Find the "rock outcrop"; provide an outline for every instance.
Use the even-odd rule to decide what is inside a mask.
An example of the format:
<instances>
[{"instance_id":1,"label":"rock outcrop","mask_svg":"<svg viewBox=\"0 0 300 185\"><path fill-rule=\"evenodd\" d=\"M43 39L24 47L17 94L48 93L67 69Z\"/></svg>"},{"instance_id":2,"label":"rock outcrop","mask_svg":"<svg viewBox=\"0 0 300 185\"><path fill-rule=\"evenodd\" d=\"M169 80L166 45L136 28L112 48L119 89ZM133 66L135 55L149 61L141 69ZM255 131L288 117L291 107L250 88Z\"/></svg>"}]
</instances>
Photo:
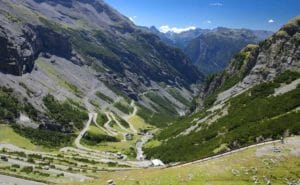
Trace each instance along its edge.
<instances>
[{"instance_id":1,"label":"rock outcrop","mask_svg":"<svg viewBox=\"0 0 300 185\"><path fill-rule=\"evenodd\" d=\"M206 87L205 94L208 95L223 87L222 92L218 94L217 102L223 101L232 96L256 84L274 79L279 74L287 70L295 70L299 71L300 67L300 17L296 17L284 26L272 36L256 46L254 45L249 45L234 57L227 69L221 74L216 76L210 81ZM232 84L227 84L231 80ZM225 82L227 87L224 89Z\"/></svg>"},{"instance_id":2,"label":"rock outcrop","mask_svg":"<svg viewBox=\"0 0 300 185\"><path fill-rule=\"evenodd\" d=\"M14 21L7 18L2 15L0 22L1 23L0 30L0 71L4 73L16 75L21 75L25 73L29 73L33 70L34 66L34 62L42 51L51 55L55 55L69 59L75 63L82 64L80 57L76 55L73 51L71 43L68 37L52 30L46 27L39 25L22 24L18 21Z\"/></svg>"}]
</instances>

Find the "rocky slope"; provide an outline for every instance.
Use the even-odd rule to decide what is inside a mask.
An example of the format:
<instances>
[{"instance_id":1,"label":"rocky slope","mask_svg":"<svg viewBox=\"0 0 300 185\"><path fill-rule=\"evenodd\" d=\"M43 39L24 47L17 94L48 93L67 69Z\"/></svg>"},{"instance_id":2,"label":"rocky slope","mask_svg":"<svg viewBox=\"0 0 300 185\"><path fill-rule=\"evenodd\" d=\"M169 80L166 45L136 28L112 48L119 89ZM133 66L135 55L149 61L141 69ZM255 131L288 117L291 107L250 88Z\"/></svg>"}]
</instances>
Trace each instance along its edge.
<instances>
[{"instance_id":1,"label":"rocky slope","mask_svg":"<svg viewBox=\"0 0 300 185\"><path fill-rule=\"evenodd\" d=\"M170 46L178 48L184 51L184 50L192 40L207 32L211 32L211 30L207 29L196 28L196 29L185 31L180 33L176 33L171 31L164 33L159 31L155 26L151 26L150 28L146 27L141 27L145 30L155 34L160 37L160 39Z\"/></svg>"},{"instance_id":2,"label":"rocky slope","mask_svg":"<svg viewBox=\"0 0 300 185\"><path fill-rule=\"evenodd\" d=\"M203 91L200 99L204 100L203 105L199 105L199 110L193 114L179 120L163 130L156 137L154 142L157 145L145 148L146 154L150 157L158 158L162 159L166 162L183 161L189 161L214 155L237 149L252 144L270 140L279 139L286 136L300 133L300 127L299 123L300 117L300 57L300 17L296 17L284 26L272 36L258 45L249 45L243 49L232 59L230 64L223 73L211 77Z\"/></svg>"},{"instance_id":3,"label":"rocky slope","mask_svg":"<svg viewBox=\"0 0 300 185\"><path fill-rule=\"evenodd\" d=\"M299 55L299 43L300 38L299 29L300 25L299 16L288 23L272 36L259 44L260 45L249 45L246 47L231 60L230 64L223 73L216 76L211 79L206 88L206 95L211 94L221 88L223 92L218 95L217 102L223 101L234 95L239 93L259 83L271 80L279 74L287 70L294 70L299 71L300 64L299 63L300 60Z\"/></svg>"},{"instance_id":4,"label":"rocky slope","mask_svg":"<svg viewBox=\"0 0 300 185\"><path fill-rule=\"evenodd\" d=\"M187 57L179 50L165 44L155 35L145 31L136 26L126 17L122 15L101 0L68 0L64 1L52 0L0 0L0 7L0 83L2 87L14 89L8 94L20 100L24 99L42 114L48 114L52 105L45 105L44 97L50 94L60 101L67 101L78 108L83 105L90 110L109 109L121 115L126 114L130 103L131 99L137 101L140 108L154 115L162 113L171 117L185 114L188 110L194 91L193 85L203 80L203 75L195 68ZM172 104L172 109L164 104ZM25 109L20 111L29 114ZM87 95L89 101L84 100ZM16 117L20 113L16 110ZM89 100L93 103L91 108Z\"/></svg>"},{"instance_id":5,"label":"rocky slope","mask_svg":"<svg viewBox=\"0 0 300 185\"><path fill-rule=\"evenodd\" d=\"M181 48L184 52L200 70L206 75L218 72L224 70L227 66L231 58L239 51L248 44L255 44L271 36L272 32L268 31L257 30L241 29L233 29L220 27L212 30L199 28L192 30L180 33L175 33L171 32L163 33L159 32L155 27L151 27L150 30L152 33L156 34L166 43L174 47Z\"/></svg>"},{"instance_id":6,"label":"rocky slope","mask_svg":"<svg viewBox=\"0 0 300 185\"><path fill-rule=\"evenodd\" d=\"M200 70L206 74L209 74L221 71L226 68L230 60L233 56L236 53L248 44L255 44L271 35L271 32L265 32L261 31L264 35L259 34L259 32L245 29L236 29L220 28L216 28L210 32L203 34L196 38L190 41L184 51L191 59L195 65L199 67Z\"/></svg>"}]
</instances>

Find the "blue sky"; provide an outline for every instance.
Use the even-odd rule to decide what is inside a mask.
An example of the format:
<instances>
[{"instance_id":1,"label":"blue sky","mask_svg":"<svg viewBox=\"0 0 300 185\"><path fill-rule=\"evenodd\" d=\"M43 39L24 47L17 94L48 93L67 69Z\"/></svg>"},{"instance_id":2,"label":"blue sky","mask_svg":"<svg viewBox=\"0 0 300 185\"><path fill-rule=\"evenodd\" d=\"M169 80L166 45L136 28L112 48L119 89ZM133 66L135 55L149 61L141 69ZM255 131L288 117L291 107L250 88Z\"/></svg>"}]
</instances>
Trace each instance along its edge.
<instances>
[{"instance_id":1,"label":"blue sky","mask_svg":"<svg viewBox=\"0 0 300 185\"><path fill-rule=\"evenodd\" d=\"M290 19L300 14L300 0L224 0L220 1L208 0L106 0L106 2L123 14L132 19L137 25L148 26L154 25L158 28L162 27L164 31L170 29L181 31L185 28L201 27L199 28L214 28L220 26L235 28L245 28L270 30L275 31L288 21Z\"/></svg>"}]
</instances>

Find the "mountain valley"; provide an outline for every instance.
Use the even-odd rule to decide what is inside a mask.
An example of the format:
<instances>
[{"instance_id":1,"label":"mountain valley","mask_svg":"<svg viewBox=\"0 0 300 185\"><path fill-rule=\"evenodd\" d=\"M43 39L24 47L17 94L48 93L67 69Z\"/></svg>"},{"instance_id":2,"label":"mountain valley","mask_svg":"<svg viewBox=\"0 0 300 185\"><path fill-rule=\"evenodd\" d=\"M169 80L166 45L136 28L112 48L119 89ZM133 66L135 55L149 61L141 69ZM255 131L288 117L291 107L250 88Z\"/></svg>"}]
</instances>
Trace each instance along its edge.
<instances>
[{"instance_id":1,"label":"mountain valley","mask_svg":"<svg viewBox=\"0 0 300 185\"><path fill-rule=\"evenodd\" d=\"M148 28L137 25L102 0L0 0L0 180L0 184L26 182L30 184L176 184L230 184L234 181L238 184L297 184L300 180L299 174L300 94L300 17L295 17L275 32L220 27L213 29L197 29L183 32L179 34L168 32L163 34L154 27Z\"/></svg>"}]
</instances>

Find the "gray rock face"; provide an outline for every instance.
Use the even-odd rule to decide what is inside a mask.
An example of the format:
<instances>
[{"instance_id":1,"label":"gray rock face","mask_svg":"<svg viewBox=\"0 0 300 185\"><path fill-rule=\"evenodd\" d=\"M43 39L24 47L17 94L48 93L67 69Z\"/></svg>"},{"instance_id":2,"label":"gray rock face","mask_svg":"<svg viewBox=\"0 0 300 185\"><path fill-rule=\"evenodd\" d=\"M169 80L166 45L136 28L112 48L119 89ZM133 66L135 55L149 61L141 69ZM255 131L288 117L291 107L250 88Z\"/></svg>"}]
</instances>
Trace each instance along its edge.
<instances>
[{"instance_id":1,"label":"gray rock face","mask_svg":"<svg viewBox=\"0 0 300 185\"><path fill-rule=\"evenodd\" d=\"M26 72L30 72L33 68L34 64L34 60L38 53L37 51L39 47L39 43L37 41L36 36L30 28L26 26L20 26L22 27L17 26L13 23L8 21L1 24L0 29L0 62L1 60L0 67L0 71L4 73L14 74L17 75L21 75ZM3 23L3 20L0 22Z\"/></svg>"},{"instance_id":2,"label":"gray rock face","mask_svg":"<svg viewBox=\"0 0 300 185\"><path fill-rule=\"evenodd\" d=\"M201 29L199 28L180 33L175 33L171 32L163 33L159 32L155 27L150 27L148 30L157 35L166 43L169 45L182 49L184 52L199 69L205 74L211 74L225 69L233 56L244 47L248 44L254 44L267 38L273 34L273 32L261 30L239 29L235 29L220 27L212 30L208 29Z\"/></svg>"},{"instance_id":3,"label":"gray rock face","mask_svg":"<svg viewBox=\"0 0 300 185\"><path fill-rule=\"evenodd\" d=\"M232 87L222 92L218 95L217 102L223 101L234 95L246 90L246 89L262 82L274 79L277 75L282 73L287 70L294 70L299 71L300 69L300 17L297 17L283 27L271 37L263 42L258 46L249 46L242 50L237 56L246 56L248 57L235 58L231 61L230 65L223 74L215 77L206 89L206 94L210 94L222 86L226 81L230 77L236 76L238 80Z\"/></svg>"},{"instance_id":4,"label":"gray rock face","mask_svg":"<svg viewBox=\"0 0 300 185\"><path fill-rule=\"evenodd\" d=\"M257 43L262 40L268 38L272 33L272 32L243 29L215 28L217 29L212 30L209 32L202 34L196 38L190 41L185 49L185 53L189 56L195 65L198 66L201 71L206 74L209 74L221 71L225 69L233 56L244 47L248 44L253 44Z\"/></svg>"},{"instance_id":5,"label":"gray rock face","mask_svg":"<svg viewBox=\"0 0 300 185\"><path fill-rule=\"evenodd\" d=\"M14 22L4 17L0 19L1 26L0 27L0 62L0 71L4 73L16 75L21 75L32 71L34 67L34 62L37 58L40 52L46 52L50 54L60 56L69 59L74 58L71 60L77 63L82 63L74 53L72 53L72 47L69 39L65 36L45 27L37 25L21 24L18 22Z\"/></svg>"},{"instance_id":6,"label":"gray rock face","mask_svg":"<svg viewBox=\"0 0 300 185\"><path fill-rule=\"evenodd\" d=\"M91 63L91 61L112 71L117 75L131 81L134 85L139 86L131 76L136 74L142 77L147 83L151 80L158 82L173 83L178 83L187 86L202 79L202 76L198 70L193 67L191 63L182 52L168 46L161 42L157 36L143 31L137 27L125 17L109 6L101 0L82 0L78 1L70 0L66 1L42 0L27 0L23 1L13 0L11 4L19 3L25 7L33 14L25 14L19 15L17 10L11 9L9 15L23 20L14 25L26 27L28 31L24 31L20 31L18 35L30 47L29 52L25 52L23 48L17 50L27 55L31 56L34 60L39 52L45 52L69 59L76 63L80 63L80 57L72 55L72 51L75 50ZM10 3L4 2L0 4L10 5ZM16 65L22 68L22 63ZM4 38L8 38L8 35L3 35ZM20 69L16 74L21 74ZM17 36L11 35L11 39ZM5 50L3 53L10 53ZM11 40L6 42L15 42ZM17 46L22 43L16 43ZM27 32L31 33L30 36Z\"/></svg>"}]
</instances>

